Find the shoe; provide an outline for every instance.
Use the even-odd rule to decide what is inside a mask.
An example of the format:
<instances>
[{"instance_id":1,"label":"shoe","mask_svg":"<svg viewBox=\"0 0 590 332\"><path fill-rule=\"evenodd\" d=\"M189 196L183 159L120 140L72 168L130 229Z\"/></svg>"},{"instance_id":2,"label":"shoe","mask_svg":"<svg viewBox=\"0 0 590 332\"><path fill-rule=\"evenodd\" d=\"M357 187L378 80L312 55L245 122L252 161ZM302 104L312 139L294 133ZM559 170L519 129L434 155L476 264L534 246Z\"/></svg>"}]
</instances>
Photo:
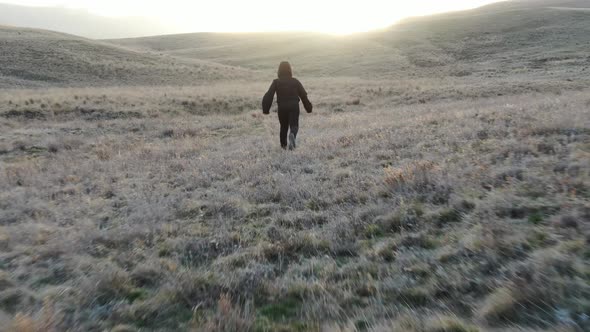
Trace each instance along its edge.
<instances>
[{"instance_id":1,"label":"shoe","mask_svg":"<svg viewBox=\"0 0 590 332\"><path fill-rule=\"evenodd\" d=\"M292 133L290 133L289 136L289 150L294 150L296 147L296 139L294 134Z\"/></svg>"}]
</instances>

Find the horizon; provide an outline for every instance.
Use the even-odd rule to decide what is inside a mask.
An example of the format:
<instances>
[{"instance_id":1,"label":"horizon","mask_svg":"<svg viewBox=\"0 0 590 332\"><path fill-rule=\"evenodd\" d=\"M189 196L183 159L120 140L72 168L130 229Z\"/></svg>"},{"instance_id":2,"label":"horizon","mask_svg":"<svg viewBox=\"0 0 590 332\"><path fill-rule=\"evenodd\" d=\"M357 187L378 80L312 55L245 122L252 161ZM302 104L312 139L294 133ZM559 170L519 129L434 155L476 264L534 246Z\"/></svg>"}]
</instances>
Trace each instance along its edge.
<instances>
[{"instance_id":1,"label":"horizon","mask_svg":"<svg viewBox=\"0 0 590 332\"><path fill-rule=\"evenodd\" d=\"M203 32L220 33L289 32L313 32L337 35L346 35L386 28L406 18L431 15L462 10L467 10L507 0L453 0L442 3L434 0L400 1L393 3L383 0L369 0L362 2L350 2L343 4L333 0L318 2L310 0L300 0L299 6L294 7L290 15L274 15L278 11L270 0L257 0L246 3L232 0L223 0L205 4L181 0L172 0L163 5L158 1L138 1L134 0L120 1L111 0L98 2L86 0L82 1L66 0L7 0L0 3L20 6L72 10L80 15L87 14L120 20L138 18L156 22L167 29L161 34L174 34Z\"/></svg>"}]
</instances>

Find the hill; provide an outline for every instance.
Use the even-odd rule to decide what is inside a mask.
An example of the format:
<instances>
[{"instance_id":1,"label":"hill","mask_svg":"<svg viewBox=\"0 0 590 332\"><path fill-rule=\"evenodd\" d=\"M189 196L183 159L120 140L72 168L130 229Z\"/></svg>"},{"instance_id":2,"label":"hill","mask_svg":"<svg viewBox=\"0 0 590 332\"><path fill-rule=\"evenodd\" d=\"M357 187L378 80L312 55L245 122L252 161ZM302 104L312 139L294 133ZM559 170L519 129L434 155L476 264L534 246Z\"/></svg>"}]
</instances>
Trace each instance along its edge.
<instances>
[{"instance_id":1,"label":"hill","mask_svg":"<svg viewBox=\"0 0 590 332\"><path fill-rule=\"evenodd\" d=\"M352 76L370 78L466 76L490 77L523 76L531 77L552 75L559 78L582 79L589 75L583 73L590 64L587 55L590 51L588 38L590 34L589 13L582 11L564 11L553 7L589 7L585 1L557 1L512 1L499 3L472 10L405 20L386 30L340 37L307 33L243 34L219 34L203 33L116 40L110 42L147 51L161 52L178 57L204 59L225 64L259 70L272 71L278 61L285 59L291 60L297 68L298 73L303 76ZM567 65L568 71L563 73L563 65Z\"/></svg>"},{"instance_id":2,"label":"hill","mask_svg":"<svg viewBox=\"0 0 590 332\"><path fill-rule=\"evenodd\" d=\"M188 85L226 78L250 77L249 71L194 59L181 59L153 54L147 54L101 42L55 32L41 30L0 26L0 48L4 51L0 52L0 88L26 87L69 86L172 85Z\"/></svg>"},{"instance_id":3,"label":"hill","mask_svg":"<svg viewBox=\"0 0 590 332\"><path fill-rule=\"evenodd\" d=\"M166 34L175 31L173 28L163 25L157 21L144 18L127 17L123 18L110 18L91 14L83 10L77 10L58 7L34 7L5 4L0 3L0 25L32 28L55 31L82 36L88 38L117 38L134 37Z\"/></svg>"},{"instance_id":4,"label":"hill","mask_svg":"<svg viewBox=\"0 0 590 332\"><path fill-rule=\"evenodd\" d=\"M334 36L311 33L250 33L242 34L204 33L96 41L68 35L33 29L0 28L0 42L3 49L10 50L0 54L0 88L16 87L114 85L182 85L220 79L243 79L254 80L271 78L279 61L287 59L293 62L297 75L304 77L356 77L364 79L396 80L403 79L459 79L465 82L487 83L491 85L506 84L516 87L526 85L531 89L537 89L534 85L559 84L584 86L589 84L590 52L588 12L583 1L509 1L467 11L408 19L385 30L344 36Z\"/></svg>"}]
</instances>

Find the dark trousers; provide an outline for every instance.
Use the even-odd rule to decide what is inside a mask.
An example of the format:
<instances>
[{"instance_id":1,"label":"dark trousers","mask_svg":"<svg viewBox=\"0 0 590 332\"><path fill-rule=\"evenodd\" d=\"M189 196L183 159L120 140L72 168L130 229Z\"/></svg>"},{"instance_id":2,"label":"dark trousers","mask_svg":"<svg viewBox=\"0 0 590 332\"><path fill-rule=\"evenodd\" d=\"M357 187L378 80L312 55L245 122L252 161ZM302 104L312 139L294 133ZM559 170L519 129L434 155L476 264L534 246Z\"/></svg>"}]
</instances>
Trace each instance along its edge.
<instances>
[{"instance_id":1,"label":"dark trousers","mask_svg":"<svg viewBox=\"0 0 590 332\"><path fill-rule=\"evenodd\" d=\"M278 114L280 125L280 143L283 148L287 147L288 142L287 139L289 130L290 128L290 132L297 136L298 129L299 125L299 113L300 115L299 103L290 105L280 106L279 105Z\"/></svg>"}]
</instances>

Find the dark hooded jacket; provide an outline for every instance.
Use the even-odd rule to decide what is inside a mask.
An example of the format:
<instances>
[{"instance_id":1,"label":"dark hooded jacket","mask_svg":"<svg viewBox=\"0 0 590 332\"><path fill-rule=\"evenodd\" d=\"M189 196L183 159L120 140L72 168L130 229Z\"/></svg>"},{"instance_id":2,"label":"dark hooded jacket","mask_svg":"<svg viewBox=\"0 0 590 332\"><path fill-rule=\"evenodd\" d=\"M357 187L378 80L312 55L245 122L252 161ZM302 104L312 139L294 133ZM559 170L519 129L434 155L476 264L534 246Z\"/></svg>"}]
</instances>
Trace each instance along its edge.
<instances>
[{"instance_id":1,"label":"dark hooded jacket","mask_svg":"<svg viewBox=\"0 0 590 332\"><path fill-rule=\"evenodd\" d=\"M279 110L283 108L290 108L294 105L298 105L299 101L302 101L305 109L308 113L312 113L313 106L307 97L307 93L302 84L296 78L290 77L281 77L273 81L269 89L263 98L262 105L264 114L269 114L274 98L276 92Z\"/></svg>"}]
</instances>

